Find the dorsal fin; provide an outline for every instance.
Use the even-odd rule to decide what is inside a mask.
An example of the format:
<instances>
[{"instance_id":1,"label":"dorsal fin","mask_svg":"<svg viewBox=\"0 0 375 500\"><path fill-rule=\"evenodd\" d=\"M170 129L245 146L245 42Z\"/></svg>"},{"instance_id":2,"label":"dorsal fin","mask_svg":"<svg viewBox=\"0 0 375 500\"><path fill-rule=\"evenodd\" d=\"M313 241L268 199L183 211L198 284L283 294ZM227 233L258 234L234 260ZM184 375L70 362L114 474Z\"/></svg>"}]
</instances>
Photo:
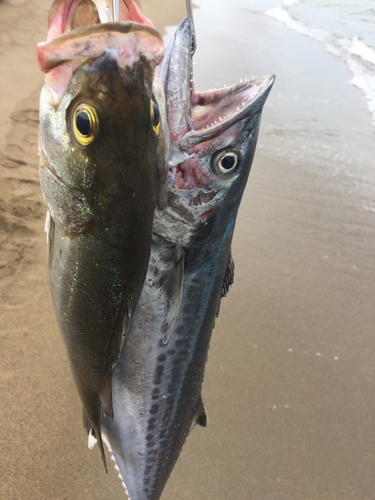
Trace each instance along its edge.
<instances>
[{"instance_id":1,"label":"dorsal fin","mask_svg":"<svg viewBox=\"0 0 375 500\"><path fill-rule=\"evenodd\" d=\"M230 254L229 260L226 272L224 278L221 291L221 298L225 297L229 291L230 287L232 286L234 282L234 278L235 266L232 254Z\"/></svg>"},{"instance_id":2,"label":"dorsal fin","mask_svg":"<svg viewBox=\"0 0 375 500\"><path fill-rule=\"evenodd\" d=\"M221 297L222 298L226 296L229 291L230 287L233 285L234 281L235 266L232 254L230 254L228 265L224 277L221 290ZM216 314L217 318L219 316L221 300L220 298L218 309Z\"/></svg>"},{"instance_id":3,"label":"dorsal fin","mask_svg":"<svg viewBox=\"0 0 375 500\"><path fill-rule=\"evenodd\" d=\"M208 415L201 396L199 396L197 403L195 417L191 425L190 430L190 434L196 425L198 425L202 427L206 427L208 424Z\"/></svg>"},{"instance_id":4,"label":"dorsal fin","mask_svg":"<svg viewBox=\"0 0 375 500\"><path fill-rule=\"evenodd\" d=\"M160 79L164 88L165 96L167 102L173 102L173 106L167 107L167 117L171 135L175 140L179 139L192 129L192 124L190 98L191 52L190 54L192 25L189 19L185 19L179 26L174 36L170 42L164 57L160 75ZM171 146L173 149L175 141L171 141Z\"/></svg>"}]
</instances>

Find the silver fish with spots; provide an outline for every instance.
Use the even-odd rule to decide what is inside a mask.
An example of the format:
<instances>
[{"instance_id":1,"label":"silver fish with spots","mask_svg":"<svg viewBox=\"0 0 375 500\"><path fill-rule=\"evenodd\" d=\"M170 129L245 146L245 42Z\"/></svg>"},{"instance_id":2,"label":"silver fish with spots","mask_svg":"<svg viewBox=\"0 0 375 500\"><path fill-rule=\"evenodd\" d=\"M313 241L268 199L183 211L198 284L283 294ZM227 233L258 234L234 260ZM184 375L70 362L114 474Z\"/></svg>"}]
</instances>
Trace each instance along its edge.
<instances>
[{"instance_id":1,"label":"silver fish with spots","mask_svg":"<svg viewBox=\"0 0 375 500\"><path fill-rule=\"evenodd\" d=\"M262 109L274 81L274 77L259 78L215 92L196 92L191 83L191 23L186 19L179 27L162 62L161 74L167 105L167 114L171 140L169 174L168 207L155 214L151 255L144 287L128 333L125 348L114 371L112 380L114 419L102 416L103 438L110 448L124 486L132 500L159 500L187 436L196 424L206 427L208 419L201 395L203 376L211 335L222 297L226 295L234 277L234 263L231 254L231 244L237 213L248 177L256 145Z\"/></svg>"},{"instance_id":2,"label":"silver fish with spots","mask_svg":"<svg viewBox=\"0 0 375 500\"><path fill-rule=\"evenodd\" d=\"M169 152L169 134L164 132L166 123L163 87L154 76L163 46L161 35L150 26L133 22L109 23L95 23L95 9L85 0L86 7L77 10L77 15L61 1L54 2L50 13L48 41L37 45L38 63L46 78L40 101L40 141L39 145L41 186L48 209L49 270L52 298L61 333L67 349L70 365L82 404L85 425L92 438L98 440L104 464L105 460L100 428L102 414L113 419L112 374L124 344L129 323L138 301L145 278L149 259L154 211L166 207L166 181ZM67 31L66 22L73 28Z\"/></svg>"}]
</instances>

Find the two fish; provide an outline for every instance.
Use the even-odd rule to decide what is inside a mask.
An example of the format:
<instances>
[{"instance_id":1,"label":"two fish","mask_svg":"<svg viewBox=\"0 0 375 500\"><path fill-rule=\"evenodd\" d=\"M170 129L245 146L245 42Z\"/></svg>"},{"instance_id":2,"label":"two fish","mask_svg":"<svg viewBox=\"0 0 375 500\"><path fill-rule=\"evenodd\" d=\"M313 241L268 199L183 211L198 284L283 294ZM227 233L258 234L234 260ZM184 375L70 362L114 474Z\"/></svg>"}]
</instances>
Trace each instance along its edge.
<instances>
[{"instance_id":1,"label":"two fish","mask_svg":"<svg viewBox=\"0 0 375 500\"><path fill-rule=\"evenodd\" d=\"M54 1L49 21L49 41L37 47L40 68L48 74L41 98L40 164L42 189L50 214L48 221L50 277L53 302L82 404L90 446L97 440L105 463L102 436L111 451L132 500L158 500L186 439L195 424L207 425L207 415L201 396L201 387L211 334L220 303L233 281L234 265L230 249L236 216L254 155L262 108L273 83L273 77L257 79L220 91L197 93L191 81L191 52L192 30L189 19L182 22L165 52L159 35L134 2L121 2L120 23L107 22L108 4L87 0Z\"/></svg>"}]
</instances>

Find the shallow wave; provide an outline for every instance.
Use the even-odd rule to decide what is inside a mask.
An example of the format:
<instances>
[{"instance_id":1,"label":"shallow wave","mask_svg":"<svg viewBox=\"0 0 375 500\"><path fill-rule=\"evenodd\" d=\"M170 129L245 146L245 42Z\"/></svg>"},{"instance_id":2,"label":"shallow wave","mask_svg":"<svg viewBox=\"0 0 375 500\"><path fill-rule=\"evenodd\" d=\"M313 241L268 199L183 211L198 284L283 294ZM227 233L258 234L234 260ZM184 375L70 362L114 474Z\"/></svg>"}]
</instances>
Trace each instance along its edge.
<instances>
[{"instance_id":1,"label":"shallow wave","mask_svg":"<svg viewBox=\"0 0 375 500\"><path fill-rule=\"evenodd\" d=\"M302 34L322 43L327 51L344 60L353 74L353 78L348 82L359 88L364 94L367 106L372 116L372 122L375 127L375 50L368 46L357 37L349 38L339 36L324 29L315 27L301 22L293 18L285 8L281 7L276 8L266 11L265 14L275 18L290 28ZM292 5L286 3L294 0L283 0L284 5Z\"/></svg>"}]
</instances>

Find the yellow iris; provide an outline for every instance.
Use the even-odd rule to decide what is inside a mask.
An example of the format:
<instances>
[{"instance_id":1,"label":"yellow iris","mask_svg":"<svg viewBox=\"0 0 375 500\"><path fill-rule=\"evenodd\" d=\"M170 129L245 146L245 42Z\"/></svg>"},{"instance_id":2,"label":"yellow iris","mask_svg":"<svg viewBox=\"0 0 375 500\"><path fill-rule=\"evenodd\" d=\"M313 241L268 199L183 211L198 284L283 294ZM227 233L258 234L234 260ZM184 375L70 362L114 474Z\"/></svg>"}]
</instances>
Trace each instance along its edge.
<instances>
[{"instance_id":1,"label":"yellow iris","mask_svg":"<svg viewBox=\"0 0 375 500\"><path fill-rule=\"evenodd\" d=\"M87 146L94 142L97 137L99 133L99 119L96 110L92 106L85 104L80 104L76 109L73 116L73 120L72 127L75 139L77 140L79 144L83 146Z\"/></svg>"},{"instance_id":2,"label":"yellow iris","mask_svg":"<svg viewBox=\"0 0 375 500\"><path fill-rule=\"evenodd\" d=\"M151 121L153 126L153 130L156 135L160 134L159 133L160 125L160 115L158 107L156 103L152 100L151 101L150 107L151 117Z\"/></svg>"}]
</instances>

